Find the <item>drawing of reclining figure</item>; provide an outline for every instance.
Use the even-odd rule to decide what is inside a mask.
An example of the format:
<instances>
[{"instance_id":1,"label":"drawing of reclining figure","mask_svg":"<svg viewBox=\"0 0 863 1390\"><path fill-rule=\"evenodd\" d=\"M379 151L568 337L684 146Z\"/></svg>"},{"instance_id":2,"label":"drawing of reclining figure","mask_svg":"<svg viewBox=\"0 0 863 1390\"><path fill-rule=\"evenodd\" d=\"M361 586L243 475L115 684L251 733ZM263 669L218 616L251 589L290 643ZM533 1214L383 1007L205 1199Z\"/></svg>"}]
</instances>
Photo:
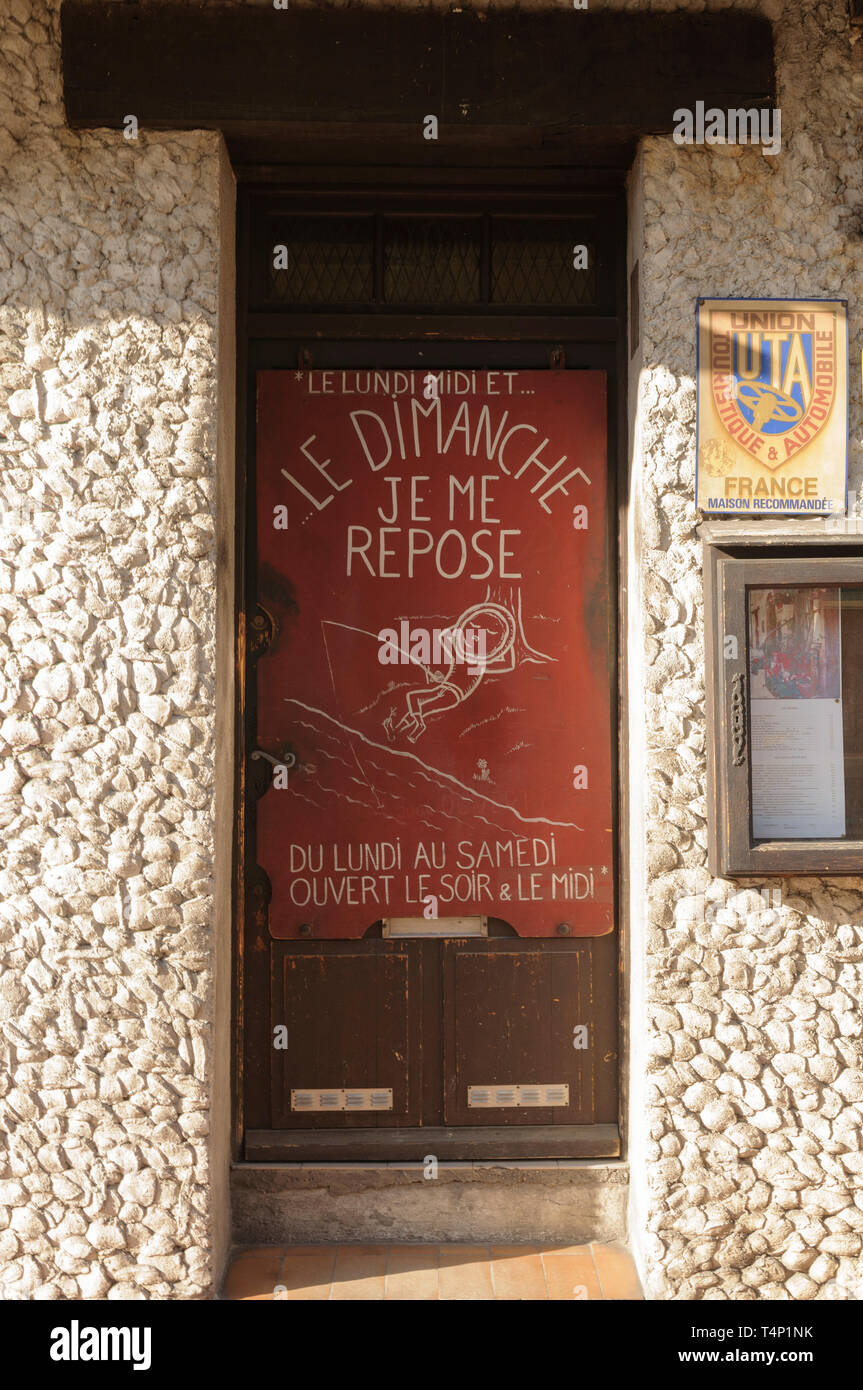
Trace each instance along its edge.
<instances>
[{"instance_id":1,"label":"drawing of reclining figure","mask_svg":"<svg viewBox=\"0 0 863 1390\"><path fill-rule=\"evenodd\" d=\"M428 721L457 707L472 695L486 677L507 675L526 662L543 663L555 660L529 645L523 629L521 591L511 589L507 595L489 588L485 599L465 610L450 627L435 632L435 645L440 651L429 651L430 643L412 643L409 652L400 647L401 658L422 668L425 684L410 688L405 697L406 710L396 723L397 708L392 707L382 723L390 744L402 737L413 743L425 732ZM445 669L433 669L433 661L439 661Z\"/></svg>"}]
</instances>

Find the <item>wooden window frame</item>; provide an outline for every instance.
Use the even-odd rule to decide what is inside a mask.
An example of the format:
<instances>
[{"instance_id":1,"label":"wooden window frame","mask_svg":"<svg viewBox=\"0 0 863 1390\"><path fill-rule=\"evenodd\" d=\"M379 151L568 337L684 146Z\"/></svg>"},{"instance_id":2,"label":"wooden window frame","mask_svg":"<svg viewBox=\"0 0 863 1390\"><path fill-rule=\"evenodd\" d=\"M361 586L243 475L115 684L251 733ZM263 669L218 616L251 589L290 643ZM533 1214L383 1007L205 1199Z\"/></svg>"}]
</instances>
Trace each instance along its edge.
<instances>
[{"instance_id":1,"label":"wooden window frame","mask_svg":"<svg viewBox=\"0 0 863 1390\"><path fill-rule=\"evenodd\" d=\"M771 875L859 875L863 870L863 839L753 839L752 832L751 758L749 714L749 651L746 593L749 586L794 587L863 584L863 545L859 536L834 536L825 531L768 537L751 531L740 537L722 535L720 522L703 526L705 601L705 640L708 748L708 848L710 872L723 877ZM725 638L737 637L736 657L725 657Z\"/></svg>"}]
</instances>

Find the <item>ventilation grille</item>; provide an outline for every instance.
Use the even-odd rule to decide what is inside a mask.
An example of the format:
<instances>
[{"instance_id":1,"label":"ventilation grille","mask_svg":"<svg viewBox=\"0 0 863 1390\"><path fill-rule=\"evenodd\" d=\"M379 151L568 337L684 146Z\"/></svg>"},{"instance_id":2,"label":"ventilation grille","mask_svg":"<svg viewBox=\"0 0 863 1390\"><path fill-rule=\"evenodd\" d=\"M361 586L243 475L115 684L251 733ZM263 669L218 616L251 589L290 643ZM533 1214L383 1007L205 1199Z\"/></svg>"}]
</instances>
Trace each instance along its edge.
<instances>
[{"instance_id":1,"label":"ventilation grille","mask_svg":"<svg viewBox=\"0 0 863 1390\"><path fill-rule=\"evenodd\" d=\"M391 1088L333 1088L331 1089L296 1089L291 1091L291 1111L391 1111L393 1107L393 1092Z\"/></svg>"},{"instance_id":2,"label":"ventilation grille","mask_svg":"<svg viewBox=\"0 0 863 1390\"><path fill-rule=\"evenodd\" d=\"M569 1107L569 1085L561 1083L547 1083L545 1084L532 1084L479 1086L473 1085L468 1087L468 1108Z\"/></svg>"}]
</instances>

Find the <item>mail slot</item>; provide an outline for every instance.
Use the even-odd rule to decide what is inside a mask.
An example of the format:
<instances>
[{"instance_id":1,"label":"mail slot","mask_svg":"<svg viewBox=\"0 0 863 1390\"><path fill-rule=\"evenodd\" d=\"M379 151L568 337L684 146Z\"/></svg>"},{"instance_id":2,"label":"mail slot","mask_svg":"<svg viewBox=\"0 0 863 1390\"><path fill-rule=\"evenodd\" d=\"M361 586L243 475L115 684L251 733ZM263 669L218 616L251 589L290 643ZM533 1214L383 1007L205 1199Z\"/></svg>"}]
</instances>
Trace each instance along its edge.
<instances>
[{"instance_id":1,"label":"mail slot","mask_svg":"<svg viewBox=\"0 0 863 1390\"><path fill-rule=\"evenodd\" d=\"M382 937L399 938L470 937L486 937L488 933L488 922L486 917L461 917L438 919L427 919L423 917L402 917L382 920Z\"/></svg>"}]
</instances>

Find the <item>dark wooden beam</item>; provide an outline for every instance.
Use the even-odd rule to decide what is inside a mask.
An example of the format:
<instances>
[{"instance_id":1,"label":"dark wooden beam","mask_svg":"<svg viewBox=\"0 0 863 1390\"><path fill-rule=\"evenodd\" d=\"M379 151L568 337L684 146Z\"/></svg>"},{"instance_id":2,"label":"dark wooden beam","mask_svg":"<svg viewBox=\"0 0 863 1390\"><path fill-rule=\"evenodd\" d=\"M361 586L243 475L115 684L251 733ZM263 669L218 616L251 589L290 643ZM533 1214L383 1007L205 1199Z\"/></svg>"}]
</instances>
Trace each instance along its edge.
<instances>
[{"instance_id":1,"label":"dark wooden beam","mask_svg":"<svg viewBox=\"0 0 863 1390\"><path fill-rule=\"evenodd\" d=\"M124 115L135 114L142 129L221 128L244 162L303 158L303 151L327 145L373 162L381 156L439 161L455 152L467 164L490 148L502 163L538 154L544 162L569 161L574 147L591 146L594 162L631 149L640 134L671 132L676 107L694 107L696 101L723 108L773 105L775 94L772 30L768 21L750 14L508 13L453 13L287 9L180 4L120 3L115 0L63 0L62 15L64 96L70 126L122 128ZM429 114L439 118L439 141L423 140L422 121Z\"/></svg>"},{"instance_id":2,"label":"dark wooden beam","mask_svg":"<svg viewBox=\"0 0 863 1390\"><path fill-rule=\"evenodd\" d=\"M590 166L630 168L640 132L631 126L593 128L574 126L564 133L547 131L540 127L477 125L461 127L442 125L437 142L423 140L418 122L401 125L377 125L357 119L349 123L245 123L225 120L221 125L233 163L248 169L255 164L312 166L343 163L358 168L381 165L382 158L390 168L478 167L508 169L569 167L575 160Z\"/></svg>"},{"instance_id":3,"label":"dark wooden beam","mask_svg":"<svg viewBox=\"0 0 863 1390\"><path fill-rule=\"evenodd\" d=\"M850 7L851 23L859 25L863 25L863 0L850 0Z\"/></svg>"}]
</instances>

